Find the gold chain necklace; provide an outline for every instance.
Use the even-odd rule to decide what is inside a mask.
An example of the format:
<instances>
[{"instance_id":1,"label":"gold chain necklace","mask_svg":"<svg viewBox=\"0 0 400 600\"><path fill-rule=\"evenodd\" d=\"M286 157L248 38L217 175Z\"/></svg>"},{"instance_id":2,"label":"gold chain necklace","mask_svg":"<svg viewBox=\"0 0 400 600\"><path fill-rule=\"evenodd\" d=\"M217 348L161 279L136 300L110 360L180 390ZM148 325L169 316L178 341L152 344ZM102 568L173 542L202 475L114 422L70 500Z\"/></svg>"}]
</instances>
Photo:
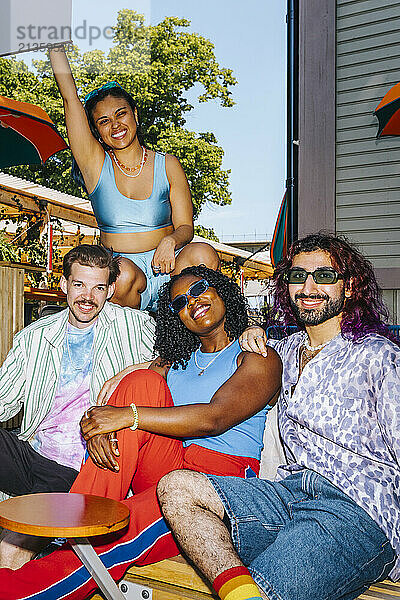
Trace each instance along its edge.
<instances>
[{"instance_id":1,"label":"gold chain necklace","mask_svg":"<svg viewBox=\"0 0 400 600\"><path fill-rule=\"evenodd\" d=\"M206 366L202 367L202 366L198 364L197 358L197 354L200 348L197 349L194 355L194 360L196 367L201 371L198 373L198 377L199 376L203 375L205 371L225 350L231 346L233 342L230 342L230 343L218 352L211 360Z\"/></svg>"},{"instance_id":2,"label":"gold chain necklace","mask_svg":"<svg viewBox=\"0 0 400 600\"><path fill-rule=\"evenodd\" d=\"M115 163L118 168L122 173L128 177L133 178L138 177L141 173L145 163L146 163L148 154L147 149L148 148L142 147L142 157L139 163L133 167L126 166L117 158L113 150L110 148L110 152ZM140 167L139 171L136 175L130 174L135 171Z\"/></svg>"}]
</instances>

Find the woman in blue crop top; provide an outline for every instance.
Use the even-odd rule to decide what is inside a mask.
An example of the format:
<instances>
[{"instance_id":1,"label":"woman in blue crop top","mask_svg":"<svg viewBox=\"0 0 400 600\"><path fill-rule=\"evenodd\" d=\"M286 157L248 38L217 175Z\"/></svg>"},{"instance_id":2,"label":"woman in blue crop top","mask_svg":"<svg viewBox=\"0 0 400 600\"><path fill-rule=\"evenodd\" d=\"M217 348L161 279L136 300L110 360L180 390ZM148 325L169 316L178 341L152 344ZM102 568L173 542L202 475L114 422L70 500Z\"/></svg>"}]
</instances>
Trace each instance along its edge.
<instances>
[{"instance_id":1,"label":"woman in blue crop top","mask_svg":"<svg viewBox=\"0 0 400 600\"><path fill-rule=\"evenodd\" d=\"M261 448L266 407L274 403L280 386L281 362L275 351L270 349L267 357L241 351L237 339L247 325L246 304L237 285L219 272L199 266L186 269L162 288L157 315L156 346L163 360L153 365L152 370L137 370L123 379L107 405L93 408L80 422L93 461L87 461L77 478L71 491L109 497L124 501L131 513L130 523L121 535L94 540L93 544L114 579L120 580L130 564L146 565L180 553L170 531L162 517L156 495L156 483L163 474L181 467L207 473L245 477L256 476ZM0 598L66 598L76 600L88 597L95 589L96 585L71 548L66 545L61 549L41 559L32 561L16 571L0 568ZM185 438L185 449L175 437ZM125 499L130 487L135 495Z\"/></svg>"},{"instance_id":2,"label":"woman in blue crop top","mask_svg":"<svg viewBox=\"0 0 400 600\"><path fill-rule=\"evenodd\" d=\"M204 264L214 269L219 269L219 257L210 245L203 243L189 243L193 237L193 213L190 190L182 166L176 157L157 153L147 149L142 145L138 136L138 112L133 98L115 82L108 83L87 95L84 108L78 97L74 80L63 47L50 49L50 59L58 87L63 98L68 137L73 155L80 172L82 181L89 195L101 234L101 242L121 256L121 274L116 283L116 290L112 301L121 305L144 309L155 309L159 288L170 276L191 265Z\"/></svg>"}]
</instances>

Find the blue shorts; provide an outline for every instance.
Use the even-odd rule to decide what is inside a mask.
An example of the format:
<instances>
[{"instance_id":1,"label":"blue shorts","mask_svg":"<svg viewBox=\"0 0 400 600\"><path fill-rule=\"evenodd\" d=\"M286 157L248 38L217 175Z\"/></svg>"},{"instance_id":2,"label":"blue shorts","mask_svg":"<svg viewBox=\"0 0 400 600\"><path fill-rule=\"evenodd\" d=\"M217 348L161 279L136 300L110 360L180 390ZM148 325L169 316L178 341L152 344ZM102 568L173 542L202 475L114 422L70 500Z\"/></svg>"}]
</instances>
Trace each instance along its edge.
<instances>
[{"instance_id":1,"label":"blue shorts","mask_svg":"<svg viewBox=\"0 0 400 600\"><path fill-rule=\"evenodd\" d=\"M350 600L356 598L374 582L385 579L395 563L395 553L383 532L368 514L346 495L318 474L309 470L304 470L278 482L272 482L255 478L244 480L240 478L208 476L221 499L230 522L232 539L238 554L256 582L271 600Z\"/></svg>"},{"instance_id":2,"label":"blue shorts","mask_svg":"<svg viewBox=\"0 0 400 600\"><path fill-rule=\"evenodd\" d=\"M146 277L147 283L146 289L141 294L141 299L140 310L151 310L155 311L157 309L158 295L161 286L170 279L170 274L154 273L151 263L155 252L155 249L146 252L136 253L123 253L115 252L114 255L124 257L131 260L133 262L143 271ZM181 249L175 252L175 257L180 251Z\"/></svg>"}]
</instances>

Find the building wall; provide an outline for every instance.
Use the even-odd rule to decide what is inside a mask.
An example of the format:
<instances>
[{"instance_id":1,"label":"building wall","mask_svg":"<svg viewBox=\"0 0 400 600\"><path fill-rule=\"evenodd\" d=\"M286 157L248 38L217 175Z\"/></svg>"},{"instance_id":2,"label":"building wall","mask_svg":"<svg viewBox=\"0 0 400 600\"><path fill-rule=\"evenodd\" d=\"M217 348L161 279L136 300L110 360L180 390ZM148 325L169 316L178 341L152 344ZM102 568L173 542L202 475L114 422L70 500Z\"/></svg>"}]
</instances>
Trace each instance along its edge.
<instances>
[{"instance_id":1,"label":"building wall","mask_svg":"<svg viewBox=\"0 0 400 600\"><path fill-rule=\"evenodd\" d=\"M336 9L336 232L347 235L373 263L380 283L385 290L385 297L395 321L399 322L400 314L400 247L400 137L376 139L377 120L373 113L382 98L391 87L400 81L400 1L390 0L337 0Z\"/></svg>"},{"instance_id":2,"label":"building wall","mask_svg":"<svg viewBox=\"0 0 400 600\"><path fill-rule=\"evenodd\" d=\"M388 289L383 291L383 297L384 301L390 312L391 320L393 324L400 324L400 290L396 289Z\"/></svg>"},{"instance_id":3,"label":"building wall","mask_svg":"<svg viewBox=\"0 0 400 600\"><path fill-rule=\"evenodd\" d=\"M299 79L298 102L299 139L298 154L298 236L302 237L322 229L331 231L335 231L335 54L336 0L299 0Z\"/></svg>"},{"instance_id":4,"label":"building wall","mask_svg":"<svg viewBox=\"0 0 400 600\"><path fill-rule=\"evenodd\" d=\"M298 237L323 229L346 234L371 259L394 322L400 324L400 137L376 139L378 124L373 112L386 92L400 80L400 0L299 0L299 164L298 187Z\"/></svg>"}]
</instances>

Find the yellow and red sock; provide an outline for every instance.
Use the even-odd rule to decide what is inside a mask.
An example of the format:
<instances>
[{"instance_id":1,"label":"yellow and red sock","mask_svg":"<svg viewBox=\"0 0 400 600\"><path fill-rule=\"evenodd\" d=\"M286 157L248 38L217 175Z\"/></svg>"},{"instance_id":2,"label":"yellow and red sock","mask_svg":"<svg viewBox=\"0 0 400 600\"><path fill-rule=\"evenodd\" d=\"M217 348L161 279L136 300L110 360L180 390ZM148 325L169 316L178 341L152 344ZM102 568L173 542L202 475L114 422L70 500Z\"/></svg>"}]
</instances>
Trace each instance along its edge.
<instances>
[{"instance_id":1,"label":"yellow and red sock","mask_svg":"<svg viewBox=\"0 0 400 600\"><path fill-rule=\"evenodd\" d=\"M214 588L222 600L257 600L261 598L259 591L247 568L243 566L228 569L217 576L213 583Z\"/></svg>"}]
</instances>

